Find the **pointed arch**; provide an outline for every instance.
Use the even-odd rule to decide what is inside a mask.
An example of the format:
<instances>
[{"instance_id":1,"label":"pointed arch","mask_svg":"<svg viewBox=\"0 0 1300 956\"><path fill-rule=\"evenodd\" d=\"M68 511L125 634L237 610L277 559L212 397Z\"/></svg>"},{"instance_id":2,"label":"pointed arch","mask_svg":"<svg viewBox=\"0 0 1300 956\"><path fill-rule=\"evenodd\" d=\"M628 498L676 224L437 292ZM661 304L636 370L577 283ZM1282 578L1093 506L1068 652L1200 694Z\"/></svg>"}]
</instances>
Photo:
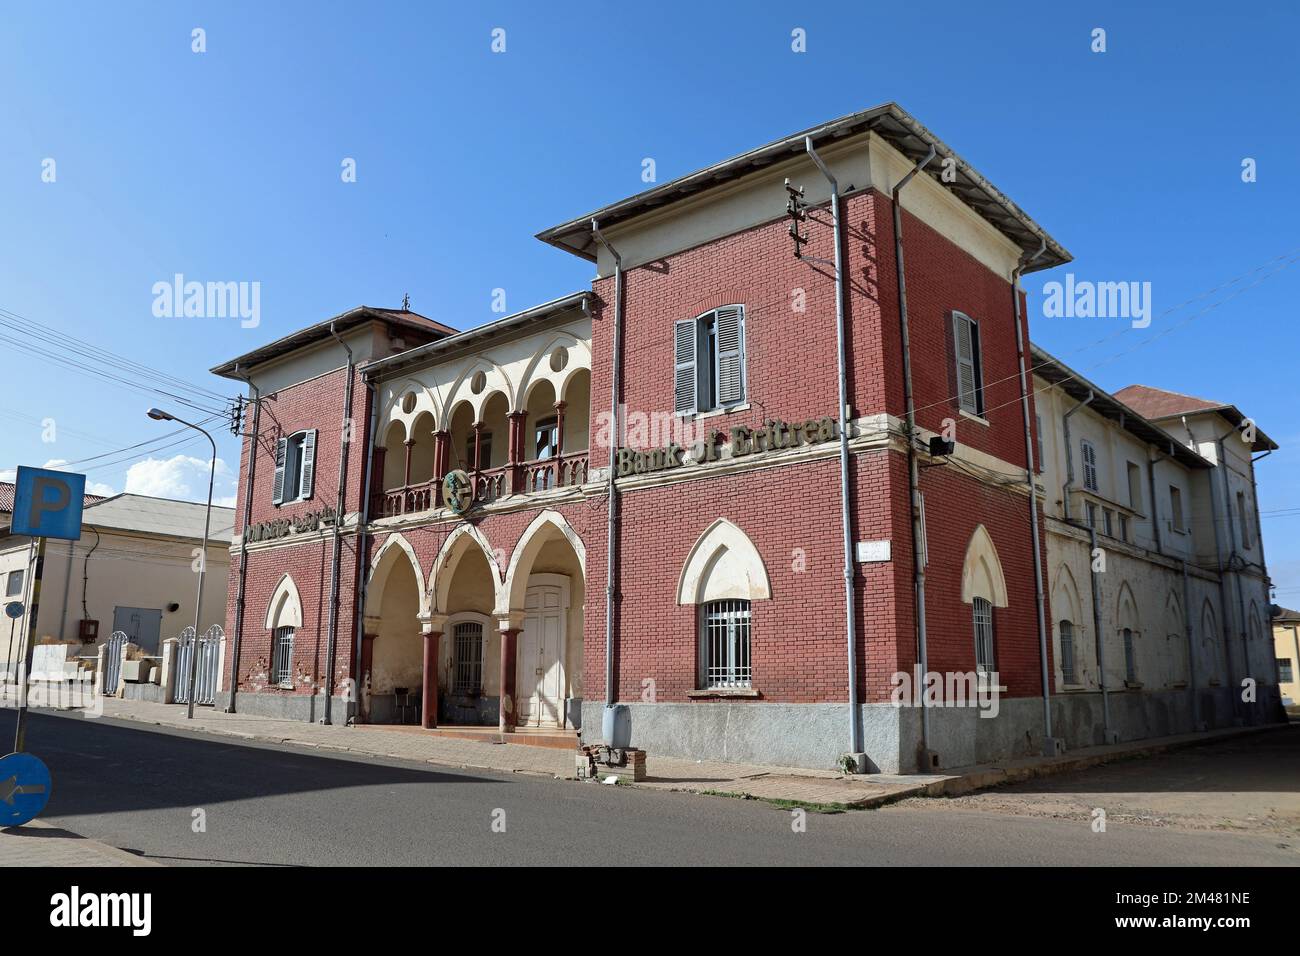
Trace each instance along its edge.
<instances>
[{"instance_id":1,"label":"pointed arch","mask_svg":"<svg viewBox=\"0 0 1300 956\"><path fill-rule=\"evenodd\" d=\"M476 547L481 550L490 568L494 595L494 608L501 608L505 599L503 574L499 561L482 532L473 525L462 522L445 540L436 557L428 581L428 589L433 611L437 613L446 613L448 608L450 587L457 565L467 550Z\"/></svg>"},{"instance_id":2,"label":"pointed arch","mask_svg":"<svg viewBox=\"0 0 1300 956\"><path fill-rule=\"evenodd\" d=\"M477 355L467 362L449 389L443 404L449 411L447 427L450 427L450 413L462 399L469 403L476 420L481 416L484 405L494 392L502 392L506 399L508 409L516 409L517 392L509 376L501 365L488 355ZM484 371L488 381L482 393L475 395L468 390L466 383L473 374L480 370Z\"/></svg>"},{"instance_id":3,"label":"pointed arch","mask_svg":"<svg viewBox=\"0 0 1300 956\"><path fill-rule=\"evenodd\" d=\"M1005 580L994 542L984 525L979 524L973 532L966 551L962 574L962 602L970 604L978 597L988 600L994 607L1007 607L1009 602Z\"/></svg>"},{"instance_id":4,"label":"pointed arch","mask_svg":"<svg viewBox=\"0 0 1300 956\"><path fill-rule=\"evenodd\" d=\"M1122 581L1119 590L1116 603L1116 628L1121 629L1128 628L1135 632L1141 632L1142 630L1138 606L1128 581Z\"/></svg>"},{"instance_id":5,"label":"pointed arch","mask_svg":"<svg viewBox=\"0 0 1300 956\"><path fill-rule=\"evenodd\" d=\"M576 555L584 580L586 575L585 547L579 535L561 514L551 508L539 513L530 523L521 536L512 553L506 573L504 592L508 602L505 608L497 608L500 614L512 608L518 610L523 608L531 569L537 554L556 531L566 539Z\"/></svg>"},{"instance_id":6,"label":"pointed arch","mask_svg":"<svg viewBox=\"0 0 1300 956\"><path fill-rule=\"evenodd\" d=\"M677 601L678 605L697 604L728 598L762 600L771 598L770 582L761 556L752 541L738 526L721 518L714 521L702 534L690 551L679 575Z\"/></svg>"},{"instance_id":7,"label":"pointed arch","mask_svg":"<svg viewBox=\"0 0 1300 956\"><path fill-rule=\"evenodd\" d=\"M277 584L267 608L265 626L268 631L281 627L301 628L303 620L302 606L298 590L290 574L284 573Z\"/></svg>"},{"instance_id":8,"label":"pointed arch","mask_svg":"<svg viewBox=\"0 0 1300 956\"><path fill-rule=\"evenodd\" d=\"M1055 582L1052 591L1051 605L1057 619L1068 620L1077 626L1083 624L1083 610L1076 581L1070 567L1063 561L1054 576Z\"/></svg>"},{"instance_id":9,"label":"pointed arch","mask_svg":"<svg viewBox=\"0 0 1300 956\"><path fill-rule=\"evenodd\" d=\"M400 561L403 557L408 561L413 572L420 592L420 613L425 614L428 610L428 592L424 584L425 578L418 558L411 544L401 533L395 533L388 536L376 554L372 563L367 585L366 598L368 605L376 609L382 607L383 591L389 580L395 561Z\"/></svg>"},{"instance_id":10,"label":"pointed arch","mask_svg":"<svg viewBox=\"0 0 1300 956\"><path fill-rule=\"evenodd\" d=\"M563 395L564 387L575 372L584 369L590 371L591 357L589 344L568 331L559 331L548 339L542 347L538 349L530 360L521 377L518 394L518 408L526 407L529 393L538 378L546 378L552 382L557 398ZM567 366L559 372L554 372L545 367L539 376L537 371L540 364L547 359L557 346L563 346L573 353Z\"/></svg>"},{"instance_id":11,"label":"pointed arch","mask_svg":"<svg viewBox=\"0 0 1300 956\"><path fill-rule=\"evenodd\" d=\"M441 427L442 415L442 407L434 390L427 385L413 378L408 378L385 386L380 420L385 423L396 420L412 421L422 412L427 412L433 415L436 427ZM416 406L408 413L403 411L400 406L403 398L413 391L416 396Z\"/></svg>"}]
</instances>

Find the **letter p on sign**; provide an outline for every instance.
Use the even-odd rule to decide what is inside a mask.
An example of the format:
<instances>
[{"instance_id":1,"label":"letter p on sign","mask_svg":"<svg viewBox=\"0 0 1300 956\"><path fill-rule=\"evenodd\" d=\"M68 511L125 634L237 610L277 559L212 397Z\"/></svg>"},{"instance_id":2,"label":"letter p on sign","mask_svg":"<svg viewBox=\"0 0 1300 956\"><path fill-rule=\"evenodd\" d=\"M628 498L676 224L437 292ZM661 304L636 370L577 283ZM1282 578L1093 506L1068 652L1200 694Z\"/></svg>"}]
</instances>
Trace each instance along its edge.
<instances>
[{"instance_id":1,"label":"letter p on sign","mask_svg":"<svg viewBox=\"0 0 1300 956\"><path fill-rule=\"evenodd\" d=\"M80 539L85 480L86 476L50 470L19 466L17 470L14 508L11 533L25 536L73 540Z\"/></svg>"}]
</instances>

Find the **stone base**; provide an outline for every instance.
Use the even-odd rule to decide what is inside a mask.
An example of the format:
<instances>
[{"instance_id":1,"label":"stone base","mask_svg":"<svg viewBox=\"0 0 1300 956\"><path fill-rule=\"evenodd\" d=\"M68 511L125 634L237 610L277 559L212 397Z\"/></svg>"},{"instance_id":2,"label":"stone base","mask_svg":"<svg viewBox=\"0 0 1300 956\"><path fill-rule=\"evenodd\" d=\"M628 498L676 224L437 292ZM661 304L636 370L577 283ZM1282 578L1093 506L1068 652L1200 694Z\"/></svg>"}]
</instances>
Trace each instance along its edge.
<instances>
[{"instance_id":1,"label":"stone base","mask_svg":"<svg viewBox=\"0 0 1300 956\"><path fill-rule=\"evenodd\" d=\"M236 697L236 711L242 714L308 722L319 722L324 716L324 698L320 695L281 693L259 693L241 690ZM356 704L348 701L344 698L334 697L332 704L331 723L344 726L356 712ZM219 690L215 695L215 708L223 713L228 710L230 698L229 692Z\"/></svg>"}]
</instances>

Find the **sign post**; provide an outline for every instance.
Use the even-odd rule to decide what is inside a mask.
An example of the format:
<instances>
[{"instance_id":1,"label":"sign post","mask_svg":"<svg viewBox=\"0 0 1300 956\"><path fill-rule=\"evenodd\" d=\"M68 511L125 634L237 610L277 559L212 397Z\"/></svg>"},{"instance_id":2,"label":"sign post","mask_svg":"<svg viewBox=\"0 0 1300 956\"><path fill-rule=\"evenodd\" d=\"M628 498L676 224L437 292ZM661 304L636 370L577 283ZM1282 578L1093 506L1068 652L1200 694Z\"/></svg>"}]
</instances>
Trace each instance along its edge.
<instances>
[{"instance_id":1,"label":"sign post","mask_svg":"<svg viewBox=\"0 0 1300 956\"><path fill-rule=\"evenodd\" d=\"M20 466L17 470L14 507L11 534L29 536L37 541L23 659L20 675L19 704L15 734L14 752L21 754L24 748L28 700L29 677L34 654L46 543L48 538L80 540L85 479L83 475Z\"/></svg>"}]
</instances>

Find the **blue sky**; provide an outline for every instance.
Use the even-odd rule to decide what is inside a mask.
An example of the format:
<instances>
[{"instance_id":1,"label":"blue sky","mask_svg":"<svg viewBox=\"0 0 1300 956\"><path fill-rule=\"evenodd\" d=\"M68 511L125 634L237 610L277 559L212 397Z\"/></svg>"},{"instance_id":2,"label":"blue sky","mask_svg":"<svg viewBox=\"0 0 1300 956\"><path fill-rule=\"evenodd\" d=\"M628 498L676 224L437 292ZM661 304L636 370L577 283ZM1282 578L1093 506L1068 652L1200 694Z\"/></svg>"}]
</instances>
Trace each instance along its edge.
<instances>
[{"instance_id":1,"label":"blue sky","mask_svg":"<svg viewBox=\"0 0 1300 956\"><path fill-rule=\"evenodd\" d=\"M414 309L463 329L492 319L492 289L504 288L509 311L588 286L591 265L535 241L534 232L642 189L641 160L653 157L660 182L814 123L896 99L983 172L1076 256L1070 267L1028 277L1033 338L1108 389L1139 382L1236 403L1284 447L1259 467L1264 512L1300 505L1300 426L1295 365L1300 264L1275 273L1251 271L1300 248L1295 50L1300 14L1295 3L997 3L975 16L969 4L610 3L583 3L4 3L0 25L0 307L226 395L235 391L205 369L270 339L358 304L397 306L408 291ZM63 370L0 344L10 360L0 401L0 467L87 458L169 432L142 412L161 400ZM1151 281L1155 318L1150 329L1124 331L1125 320L1044 318L1040 287L1072 270L1081 279ZM149 448L88 462L90 480L113 488L200 497L207 453L203 440L150 452ZM179 273L192 280L260 282L262 323L154 317L152 286ZM1300 605L1300 516L1265 516L1265 541L1281 604ZM1250 278L1169 315L1164 310L1246 273ZM234 438L219 432L219 455L236 461ZM791 52L793 29L807 30L807 53ZM1258 181L1242 183L1241 161L1256 159ZM1106 29L1106 53L1090 51L1093 28ZM341 182L341 162L356 159L357 182ZM193 28L206 30L206 53L191 52ZM492 29L505 29L506 52L491 52ZM219 494L234 495L234 473L219 475ZM42 442L42 420L56 421L56 441ZM55 182L42 182L43 160L55 159Z\"/></svg>"}]
</instances>

